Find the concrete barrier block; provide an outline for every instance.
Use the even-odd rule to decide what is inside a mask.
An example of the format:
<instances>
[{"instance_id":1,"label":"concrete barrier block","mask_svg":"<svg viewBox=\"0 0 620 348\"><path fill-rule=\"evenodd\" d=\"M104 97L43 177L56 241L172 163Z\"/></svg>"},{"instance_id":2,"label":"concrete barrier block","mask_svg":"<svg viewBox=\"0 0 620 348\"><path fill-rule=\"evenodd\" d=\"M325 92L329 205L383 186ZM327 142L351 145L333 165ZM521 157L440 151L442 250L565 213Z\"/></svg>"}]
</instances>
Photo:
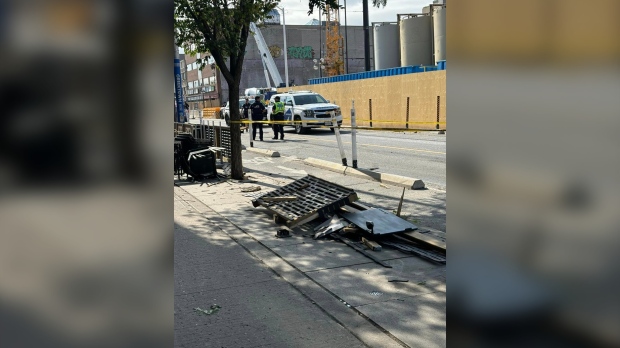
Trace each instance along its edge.
<instances>
[{"instance_id":1,"label":"concrete barrier block","mask_svg":"<svg viewBox=\"0 0 620 348\"><path fill-rule=\"evenodd\" d=\"M280 156L279 152L265 149L262 149L250 147L251 148L246 148L246 151L252 152L264 155L271 157L280 157Z\"/></svg>"},{"instance_id":2,"label":"concrete barrier block","mask_svg":"<svg viewBox=\"0 0 620 348\"><path fill-rule=\"evenodd\" d=\"M318 159L309 157L309 158L305 159L304 162L305 164L324 169L344 174L345 171L348 167L343 166L342 164Z\"/></svg>"},{"instance_id":3,"label":"concrete barrier block","mask_svg":"<svg viewBox=\"0 0 620 348\"><path fill-rule=\"evenodd\" d=\"M419 179L411 178L398 175L383 173L378 173L367 169L359 168L356 169L351 167L343 166L342 164L313 158L308 158L303 161L308 165L356 177L364 179L374 180L379 182L407 188L410 189L422 189L426 187L423 181Z\"/></svg>"},{"instance_id":4,"label":"concrete barrier block","mask_svg":"<svg viewBox=\"0 0 620 348\"><path fill-rule=\"evenodd\" d=\"M344 174L366 179L372 179L378 181L380 181L380 173L378 173L365 169L357 168L357 169L349 167L347 167L347 168L344 173Z\"/></svg>"},{"instance_id":5,"label":"concrete barrier block","mask_svg":"<svg viewBox=\"0 0 620 348\"><path fill-rule=\"evenodd\" d=\"M406 187L410 189L421 189L425 188L424 182L420 179L411 178L393 174L381 173L381 179L380 179L382 183L390 184L398 186Z\"/></svg>"}]
</instances>

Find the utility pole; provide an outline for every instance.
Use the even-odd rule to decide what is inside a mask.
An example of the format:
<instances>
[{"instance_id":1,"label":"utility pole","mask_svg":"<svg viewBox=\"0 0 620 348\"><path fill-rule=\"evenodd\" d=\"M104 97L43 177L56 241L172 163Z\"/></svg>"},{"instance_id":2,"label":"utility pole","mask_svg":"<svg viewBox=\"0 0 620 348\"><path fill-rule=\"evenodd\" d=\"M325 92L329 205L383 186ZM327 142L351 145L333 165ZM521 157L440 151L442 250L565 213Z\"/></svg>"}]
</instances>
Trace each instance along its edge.
<instances>
[{"instance_id":1,"label":"utility pole","mask_svg":"<svg viewBox=\"0 0 620 348\"><path fill-rule=\"evenodd\" d=\"M322 22L321 9L319 6L319 61L322 57ZM319 75L320 79L322 76L322 72L320 68L319 70Z\"/></svg>"},{"instance_id":2,"label":"utility pole","mask_svg":"<svg viewBox=\"0 0 620 348\"><path fill-rule=\"evenodd\" d=\"M348 42L347 35L348 31L347 18L347 9L346 0L344 0L344 4L345 22L345 74L347 74L349 73L348 66L348 57L349 59L348 52Z\"/></svg>"},{"instance_id":3,"label":"utility pole","mask_svg":"<svg viewBox=\"0 0 620 348\"><path fill-rule=\"evenodd\" d=\"M370 57L369 34L369 21L368 4L368 0L363 0L363 16L364 38L364 53L365 67L365 71L371 71L370 64Z\"/></svg>"}]
</instances>

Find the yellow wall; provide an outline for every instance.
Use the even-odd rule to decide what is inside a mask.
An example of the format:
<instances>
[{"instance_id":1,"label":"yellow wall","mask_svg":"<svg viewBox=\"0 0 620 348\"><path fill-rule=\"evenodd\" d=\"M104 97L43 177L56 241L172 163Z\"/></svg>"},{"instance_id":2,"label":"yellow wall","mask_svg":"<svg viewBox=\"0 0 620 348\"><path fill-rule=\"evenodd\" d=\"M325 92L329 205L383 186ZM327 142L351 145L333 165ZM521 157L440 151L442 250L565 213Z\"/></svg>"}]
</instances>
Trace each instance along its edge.
<instances>
[{"instance_id":1,"label":"yellow wall","mask_svg":"<svg viewBox=\"0 0 620 348\"><path fill-rule=\"evenodd\" d=\"M617 36L620 29L620 0L593 0L585 2L580 0L534 0L504 1L499 5L497 1L484 0L452 1L446 14L448 23L446 39L447 53L452 63L459 61L469 61L481 64L496 62L519 64L540 64L541 62L584 63L590 66L604 61L615 65L620 57L620 41Z\"/></svg>"},{"instance_id":2,"label":"yellow wall","mask_svg":"<svg viewBox=\"0 0 620 348\"><path fill-rule=\"evenodd\" d=\"M409 97L409 129L436 129L437 109L437 97L440 97L439 113L440 117L440 129L446 129L446 70L438 71L367 79L323 84L290 87L294 90L310 90L319 93L331 102L339 105L342 110L345 125L350 125L350 115L351 103L355 100L356 117L358 126L366 127L370 126L369 100L372 100L372 128L406 128L406 115L407 97ZM279 92L285 92L283 87Z\"/></svg>"}]
</instances>

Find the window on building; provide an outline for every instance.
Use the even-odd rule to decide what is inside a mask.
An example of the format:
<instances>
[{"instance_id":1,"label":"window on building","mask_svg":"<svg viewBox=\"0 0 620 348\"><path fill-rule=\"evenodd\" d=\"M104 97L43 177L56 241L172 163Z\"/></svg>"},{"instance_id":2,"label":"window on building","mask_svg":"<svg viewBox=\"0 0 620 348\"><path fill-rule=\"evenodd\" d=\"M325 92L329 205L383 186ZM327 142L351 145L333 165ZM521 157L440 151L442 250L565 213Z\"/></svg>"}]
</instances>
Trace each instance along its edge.
<instances>
[{"instance_id":1,"label":"window on building","mask_svg":"<svg viewBox=\"0 0 620 348\"><path fill-rule=\"evenodd\" d=\"M198 54L196 55L197 59L200 59L201 56L200 53L196 53Z\"/></svg>"}]
</instances>

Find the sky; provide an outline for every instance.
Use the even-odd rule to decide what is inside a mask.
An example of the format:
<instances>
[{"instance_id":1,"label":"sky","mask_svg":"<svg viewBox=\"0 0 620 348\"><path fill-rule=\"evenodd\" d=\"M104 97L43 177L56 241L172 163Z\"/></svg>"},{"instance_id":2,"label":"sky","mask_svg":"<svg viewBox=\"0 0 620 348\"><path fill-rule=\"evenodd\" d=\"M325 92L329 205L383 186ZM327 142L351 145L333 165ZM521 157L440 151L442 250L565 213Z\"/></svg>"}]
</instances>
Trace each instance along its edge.
<instances>
[{"instance_id":1,"label":"sky","mask_svg":"<svg viewBox=\"0 0 620 348\"><path fill-rule=\"evenodd\" d=\"M369 26L374 22L396 22L398 14L422 13L422 8L432 3L432 0L387 0L386 6L378 8L372 6L372 0L369 0ZM279 7L284 8L285 12L287 25L303 25L314 19L318 19L318 9L316 9L312 15L308 16L308 0L281 0ZM363 26L362 5L362 0L346 0L348 8L346 16L346 24L352 26ZM344 10L340 10L340 17L341 26L345 24ZM344 0L339 0L341 5L344 6ZM183 53L182 48L179 52Z\"/></svg>"},{"instance_id":2,"label":"sky","mask_svg":"<svg viewBox=\"0 0 620 348\"><path fill-rule=\"evenodd\" d=\"M373 22L396 22L397 18L397 14L421 13L423 7L432 3L432 0L387 0L386 6L378 8L372 6L372 0L369 0L369 24ZM279 7L283 7L286 12L286 25L303 25L313 19L318 19L318 10L315 9L314 13L310 16L307 15L308 9L308 0L281 0ZM347 24L360 26L363 25L362 6L362 0L347 0ZM340 19L341 25L345 25L344 10L340 10ZM341 6L344 6L344 0L339 0Z\"/></svg>"}]
</instances>

